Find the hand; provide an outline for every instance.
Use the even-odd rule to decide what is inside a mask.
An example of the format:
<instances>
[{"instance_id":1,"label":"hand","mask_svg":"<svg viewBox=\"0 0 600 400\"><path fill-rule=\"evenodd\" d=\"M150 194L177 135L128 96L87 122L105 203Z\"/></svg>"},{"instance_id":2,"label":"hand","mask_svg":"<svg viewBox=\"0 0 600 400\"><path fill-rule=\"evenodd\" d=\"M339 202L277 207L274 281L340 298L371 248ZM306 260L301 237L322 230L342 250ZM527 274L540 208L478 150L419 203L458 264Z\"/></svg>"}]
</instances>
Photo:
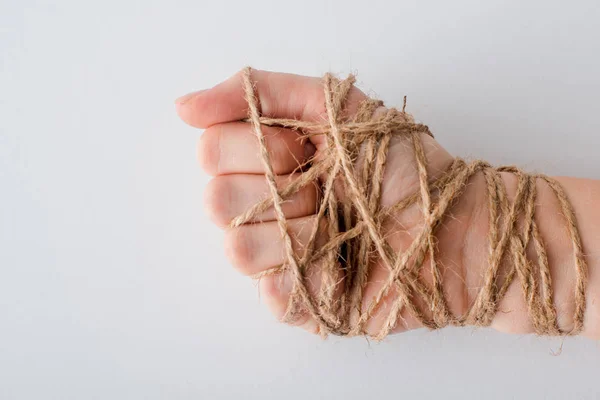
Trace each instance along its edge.
<instances>
[{"instance_id":1,"label":"hand","mask_svg":"<svg viewBox=\"0 0 600 400\"><path fill-rule=\"evenodd\" d=\"M205 202L206 210L216 224L226 229L225 248L231 263L244 275L255 276L285 263L283 244L273 209L269 209L242 226L229 228L230 221L266 197L269 193L256 137L249 122L244 122L248 106L244 96L242 77L240 73L210 89L189 94L177 100L177 111L184 121L194 127L205 129L198 146L200 165L209 174L215 176L206 189ZM482 184L482 176L475 176L460 201L452 207L450 216L436 234L443 288L452 315L462 315L471 303L480 283L481 265L485 264L484 256L466 257L465 252L475 248L484 248L487 232L483 223L473 223L472 217L479 215L485 201L477 193ZM294 75L253 70L252 75L263 116L316 122L324 120L326 110L321 79ZM327 149L327 143L323 135L307 136L294 130L264 126L263 130L274 170L282 187L300 174L299 169L313 157L317 160ZM391 206L419 190L419 180L414 161L413 149L408 138L394 136L390 144L384 172L380 201L382 207ZM316 220L315 216L321 187L325 176L320 176L315 183L304 188L283 205L296 253L301 254ZM410 245L423 223L422 213L416 204L386 219L381 227L383 235L394 251L402 251ZM285 316L292 287L290 272L262 275L260 282L261 295L277 318L281 319ZM428 174L431 179L441 176L453 162L453 158L431 136L423 134L421 138L428 163ZM390 273L376 256L370 259L369 274L360 307L366 311ZM364 328L364 333L377 336L389 317L389 306L398 294L392 290L383 300L382 305ZM318 265L309 276L309 289L314 295L323 290L339 291L343 283L343 270L339 270L340 280L324 288ZM317 334L319 324L301 310L285 320ZM420 323L408 310L403 309L399 324L393 326L393 333L419 327ZM345 111L352 116L366 95L354 87L348 97ZM420 274L425 283L431 284L432 276L427 261ZM317 247L327 241L327 226L320 226ZM417 304L429 319L431 312L424 304ZM356 163L361 164L361 152Z\"/></svg>"}]
</instances>

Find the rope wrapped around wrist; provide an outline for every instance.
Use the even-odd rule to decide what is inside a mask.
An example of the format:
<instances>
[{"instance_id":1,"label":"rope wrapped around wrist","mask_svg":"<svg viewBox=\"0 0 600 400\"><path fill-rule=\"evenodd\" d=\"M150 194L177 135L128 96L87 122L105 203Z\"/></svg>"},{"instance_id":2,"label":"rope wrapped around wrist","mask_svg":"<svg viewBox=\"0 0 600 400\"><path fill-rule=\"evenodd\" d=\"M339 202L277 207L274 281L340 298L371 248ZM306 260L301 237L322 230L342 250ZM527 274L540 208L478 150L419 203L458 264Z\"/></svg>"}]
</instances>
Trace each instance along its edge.
<instances>
[{"instance_id":1,"label":"rope wrapped around wrist","mask_svg":"<svg viewBox=\"0 0 600 400\"><path fill-rule=\"evenodd\" d=\"M404 308L425 327L436 329L451 325L487 326L491 323L500 301L515 278L519 280L535 333L542 335L575 335L583 329L587 268L573 208L559 183L546 175L524 173L514 166L495 168L483 161L467 162L457 157L442 176L434 180L429 178L421 134L431 134L427 126L415 122L408 113L391 108L380 114L374 111L384 104L371 98L363 101L353 118L344 118L343 113L346 99L355 81L352 75L341 81L327 73L323 79L327 120L322 123L261 117L250 68L246 68L242 75L248 106L248 117L258 140L270 196L234 219L230 226L236 227L249 222L260 213L273 206L283 240L286 261L282 266L265 271L261 275L287 272L292 276L293 288L284 320L293 320L298 314L307 312L317 322L320 333L350 336L366 334L365 326L392 291L396 294L381 328L374 338L382 339L394 329ZM435 234L451 208L461 197L470 178L479 172L485 177L489 219L489 254L482 285L465 315L453 315L449 308L440 273ZM538 179L545 180L557 198L572 245L576 280L573 291L575 302L572 330L564 331L558 327L549 262L535 217L536 183ZM308 135L325 135L327 142L326 153L311 161L310 167L284 189L278 189L261 125L276 126L299 130ZM419 191L389 208L380 206L383 175L390 141L394 136L405 136L411 144L419 180ZM295 252L281 204L301 189L323 177L320 182L321 193L314 226L301 256ZM381 232L384 219L417 203L424 219L422 227L408 248L396 252L386 241ZM373 256L377 257L389 272L387 280L366 308L362 305ZM307 274L318 261L322 288L316 296L307 289ZM500 172L510 172L518 178L514 201L509 202ZM326 224L327 243L317 248L316 241L322 221ZM432 281L427 285L420 276L427 259ZM364 152L364 161L358 169L354 161L361 146ZM535 250L536 262L529 261L526 251L531 242ZM339 196L333 186L342 188L345 195ZM499 274L503 260L509 269ZM428 309L420 309L418 304L425 304Z\"/></svg>"}]
</instances>

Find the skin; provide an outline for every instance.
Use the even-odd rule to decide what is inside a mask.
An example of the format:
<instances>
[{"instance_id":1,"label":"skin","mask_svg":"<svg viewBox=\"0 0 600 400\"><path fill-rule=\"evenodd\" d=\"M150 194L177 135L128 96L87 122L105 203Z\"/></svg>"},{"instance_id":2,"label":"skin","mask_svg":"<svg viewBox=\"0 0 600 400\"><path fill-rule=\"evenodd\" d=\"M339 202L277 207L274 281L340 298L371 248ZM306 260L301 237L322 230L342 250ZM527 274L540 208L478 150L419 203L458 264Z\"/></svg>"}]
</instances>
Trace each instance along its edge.
<instances>
[{"instance_id":1,"label":"skin","mask_svg":"<svg viewBox=\"0 0 600 400\"><path fill-rule=\"evenodd\" d=\"M272 208L256 218L261 224L249 224L236 228L227 228L231 219L264 198L268 192L256 139L249 123L239 122L248 115L240 73L212 88L191 93L176 100L176 109L181 119L189 125L204 130L198 144L198 159L203 170L214 177L206 188L204 206L212 221L226 231L224 247L233 266L243 274L254 275L284 262L283 245ZM462 315L472 303L482 283L483 272L487 266L487 232L489 227L484 179L480 172L471 179L463 196L452 208L449 217L436 235L445 291L452 313ZM545 182L537 181L536 220L547 249L551 271L559 326L568 330L573 323L575 269L572 249L556 199ZM600 340L600 207L600 180L557 177L567 194L575 210L589 272L586 315L582 335ZM263 115L276 118L293 118L311 121L322 121L325 115L323 88L319 78L254 70L252 74ZM304 137L298 132L282 128L264 127L269 153L279 181L283 186L298 165L312 155L319 156L326 148L326 141L321 136ZM405 138L394 137L390 146L383 181L382 207L393 204L418 190L418 178L414 166L412 150ZM318 191L317 181L315 186L308 185L282 207L288 219L296 251L301 251L315 220ZM491 327L502 332L523 334L533 332L519 281L515 280L502 300ZM387 220L383 227L383 234L394 249L400 251L408 247L421 226L421 214L415 206ZM263 277L260 282L261 296L278 319L283 316L292 287L290 277L284 273ZM440 175L454 158L431 137L422 136L430 176ZM380 288L388 273L379 260L374 259L364 298L363 309ZM367 327L368 334L376 334L385 318L388 304L396 297L392 291ZM348 98L346 112L351 115L366 96L354 87ZM417 321L404 310L402 322L394 329L395 333L420 327ZM516 178L508 173L501 173L511 202L516 189ZM318 326L307 314L292 323L314 333ZM309 290L315 293L319 290L318 270L309 278ZM425 264L422 274L424 280L430 282L429 270ZM532 247L528 249L531 259L535 259Z\"/></svg>"}]
</instances>

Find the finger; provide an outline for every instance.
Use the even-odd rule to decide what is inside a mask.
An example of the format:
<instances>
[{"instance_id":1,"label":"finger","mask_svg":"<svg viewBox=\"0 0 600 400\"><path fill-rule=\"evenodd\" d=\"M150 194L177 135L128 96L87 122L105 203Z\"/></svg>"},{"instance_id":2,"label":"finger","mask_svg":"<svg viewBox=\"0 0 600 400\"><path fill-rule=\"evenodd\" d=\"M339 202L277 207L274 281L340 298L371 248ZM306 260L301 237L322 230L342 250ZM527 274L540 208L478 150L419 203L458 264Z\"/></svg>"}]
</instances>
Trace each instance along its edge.
<instances>
[{"instance_id":1,"label":"finger","mask_svg":"<svg viewBox=\"0 0 600 400\"><path fill-rule=\"evenodd\" d=\"M282 264L287 260L279 228L276 222L242 226L227 232L225 241L227 254L233 265L242 273L248 275L255 275ZM299 326L312 333L319 333L318 325L307 310L302 306L291 315L287 313L290 296L294 287L293 273L290 269L261 277L259 283L261 297L266 303L276 318L292 325ZM302 255L316 221L314 216L289 220L289 230L293 243L294 250L297 257ZM329 280L324 284L322 274L322 261L317 260L312 266L305 271L305 283L309 293L313 298L317 296L331 284ZM338 299L344 286L341 269L337 268L337 277L333 277L333 300ZM326 239L324 222L322 223L317 234L316 248L322 246Z\"/></svg>"},{"instance_id":2,"label":"finger","mask_svg":"<svg viewBox=\"0 0 600 400\"><path fill-rule=\"evenodd\" d=\"M245 275L255 275L272 268L277 267L285 263L287 259L285 251L284 241L277 221L256 224L249 224L227 230L225 234L225 248L226 254L233 266ZM316 221L315 215L292 219L288 219L288 229L295 254L299 257L303 255ZM324 224L320 224L316 246L321 246L325 238Z\"/></svg>"},{"instance_id":3,"label":"finger","mask_svg":"<svg viewBox=\"0 0 600 400\"><path fill-rule=\"evenodd\" d=\"M256 175L236 174L219 176L210 181L205 190L204 204L208 215L217 225L224 227L228 225L232 219L243 213L262 200L269 197L269 189L264 175ZM308 184L287 200L282 203L282 209L286 218L297 218L311 215L316 212L318 194L316 185ZM267 222L276 220L274 209L270 208L253 218L251 222ZM298 178L300 173L275 177L279 187L286 187L289 183Z\"/></svg>"},{"instance_id":4,"label":"finger","mask_svg":"<svg viewBox=\"0 0 600 400\"><path fill-rule=\"evenodd\" d=\"M260 155L259 145L249 123L237 122L218 124L206 129L200 138L198 146L198 158L203 169L210 175L239 174L263 174L265 170ZM289 174L297 168L314 154L315 150L314 145L297 132L292 130L281 128L264 126L263 130L271 163L276 174Z\"/></svg>"},{"instance_id":5,"label":"finger","mask_svg":"<svg viewBox=\"0 0 600 400\"><path fill-rule=\"evenodd\" d=\"M293 289L293 283L290 271L285 271L277 274L269 275L260 278L259 283L260 296L271 312L278 320L283 322L287 312L289 303L290 295ZM311 333L315 334L319 333L318 325L306 310L301 310L296 316L285 320L287 324L300 327ZM314 274L309 277L309 292L316 294L320 287L320 280L315 278Z\"/></svg>"},{"instance_id":6,"label":"finger","mask_svg":"<svg viewBox=\"0 0 600 400\"><path fill-rule=\"evenodd\" d=\"M260 105L262 115L275 118L292 118L310 121L321 120L325 113L323 85L320 78L309 77L291 74L256 70L252 70L251 76ZM242 70L232 77L210 89L188 94L176 100L177 111L182 120L192 126L199 128L205 128L220 123L236 121L246 118L248 107L245 98ZM355 110L360 102L367 97L359 90L354 88L350 91L347 103L349 110Z\"/></svg>"}]
</instances>

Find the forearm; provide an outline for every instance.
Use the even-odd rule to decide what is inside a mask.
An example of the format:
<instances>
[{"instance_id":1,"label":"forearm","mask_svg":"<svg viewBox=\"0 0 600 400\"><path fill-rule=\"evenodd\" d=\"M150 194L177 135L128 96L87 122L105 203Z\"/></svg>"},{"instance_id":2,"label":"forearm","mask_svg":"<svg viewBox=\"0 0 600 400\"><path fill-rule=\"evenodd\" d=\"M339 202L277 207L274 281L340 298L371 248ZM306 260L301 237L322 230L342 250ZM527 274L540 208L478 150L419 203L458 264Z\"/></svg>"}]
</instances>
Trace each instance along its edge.
<instances>
[{"instance_id":1,"label":"forearm","mask_svg":"<svg viewBox=\"0 0 600 400\"><path fill-rule=\"evenodd\" d=\"M537 195L534 218L545 246L552 281L553 303L556 309L558 327L567 333L573 326L573 319L575 308L575 289L577 277L573 243L567 229L566 221L557 198L547 183L541 179L536 180ZM581 334L593 338L600 338L600 311L596 300L600 294L600 277L598 272L600 260L600 208L596 206L600 201L600 181L592 180L560 177L555 180L561 184L574 210L588 272L584 326ZM465 235L465 242L469 254L463 258L465 265L465 281L469 302L473 301L482 285L485 271L489 266L485 261L489 248L488 237L484 234L490 226L485 198L485 186L481 177L476 177L474 186L471 190L477 198L476 202L477 206L473 219ZM534 331L527 302L518 277L513 280L505 296L501 300L491 326L499 331L515 333L530 333ZM517 185L517 177L509 173L501 173L510 203L514 201ZM540 278L535 247L530 241L527 250L527 257L532 266L535 280ZM510 268L510 258L507 257L504 262L504 268Z\"/></svg>"},{"instance_id":2,"label":"forearm","mask_svg":"<svg viewBox=\"0 0 600 400\"><path fill-rule=\"evenodd\" d=\"M549 183L542 176L535 179L535 187L521 189L524 196L516 208L514 229L505 224L515 202L519 184L518 175L512 172L496 172L493 168L486 167L471 177L435 230L436 265L432 265L429 256L420 270L420 277L428 287L433 288L433 271L438 268L443 286L443 293L451 318L448 324L487 325L502 332L517 333L567 334L574 332L593 338L600 338L600 306L596 300L600 295L600 208L600 181L561 177L553 179L561 188L574 213L574 224L581 239L582 263L576 264L576 249L563 206ZM387 241L394 248L406 252L424 226L420 205L416 204L411 208L393 216L383 227ZM427 136L422 136L429 162L427 168L431 181L440 179L452 165L453 159L436 141ZM392 175L383 190L386 194L395 193L395 197L384 197L385 205L393 204L417 190L418 183L402 179L403 185L397 185L396 175ZM402 323L395 326L395 332L421 327L422 323L406 308L402 308ZM418 308L429 321L433 318L434 305L419 296L413 296ZM573 330L576 305L584 302L582 328ZM575 297L579 279L584 268L587 273L585 296ZM405 157L396 164L387 165L390 170L402 177L404 165L413 165ZM369 327L368 332L378 332L382 318L377 318ZM382 281L386 271L382 266L379 275L372 273L374 282ZM490 192L505 194L505 201L498 198L490 202ZM499 263L494 264L494 249L501 249L502 256ZM505 293L500 293L506 281L511 282ZM496 215L489 213L492 207L496 209ZM496 229L495 240L492 234L491 227ZM537 233L534 239L534 223ZM490 276L494 284L490 288ZM501 243L503 236L508 239Z\"/></svg>"}]
</instances>

